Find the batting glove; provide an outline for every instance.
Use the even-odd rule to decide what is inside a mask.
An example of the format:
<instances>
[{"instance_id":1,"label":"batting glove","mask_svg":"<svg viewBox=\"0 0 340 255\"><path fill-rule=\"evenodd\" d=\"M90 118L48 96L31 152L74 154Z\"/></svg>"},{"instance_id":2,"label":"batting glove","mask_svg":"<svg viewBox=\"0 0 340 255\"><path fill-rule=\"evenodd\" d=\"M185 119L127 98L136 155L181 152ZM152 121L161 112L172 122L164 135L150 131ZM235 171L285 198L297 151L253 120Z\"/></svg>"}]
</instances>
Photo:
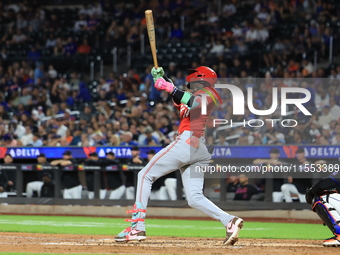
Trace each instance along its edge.
<instances>
[{"instance_id":1,"label":"batting glove","mask_svg":"<svg viewBox=\"0 0 340 255\"><path fill-rule=\"evenodd\" d=\"M163 78L160 78L156 80L154 87L158 90L163 90L169 93L171 93L174 89L175 88L173 84L164 80Z\"/></svg>"},{"instance_id":2,"label":"batting glove","mask_svg":"<svg viewBox=\"0 0 340 255\"><path fill-rule=\"evenodd\" d=\"M154 82L156 82L156 80L163 77L164 75L164 71L162 67L158 67L157 70L154 66L151 70L151 72Z\"/></svg>"}]
</instances>

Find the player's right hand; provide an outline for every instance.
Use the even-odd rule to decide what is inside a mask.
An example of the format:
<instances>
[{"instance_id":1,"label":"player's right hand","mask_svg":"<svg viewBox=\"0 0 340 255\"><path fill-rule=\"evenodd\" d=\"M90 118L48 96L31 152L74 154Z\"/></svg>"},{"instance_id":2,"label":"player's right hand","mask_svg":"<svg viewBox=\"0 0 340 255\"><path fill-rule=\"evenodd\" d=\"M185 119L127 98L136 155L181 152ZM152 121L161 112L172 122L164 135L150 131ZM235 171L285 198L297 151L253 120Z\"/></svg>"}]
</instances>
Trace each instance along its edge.
<instances>
[{"instance_id":1,"label":"player's right hand","mask_svg":"<svg viewBox=\"0 0 340 255\"><path fill-rule=\"evenodd\" d=\"M157 79L154 85L154 87L158 90L163 90L169 93L171 93L174 89L174 85L171 83L166 81L162 78L158 78L160 79Z\"/></svg>"},{"instance_id":2,"label":"player's right hand","mask_svg":"<svg viewBox=\"0 0 340 255\"><path fill-rule=\"evenodd\" d=\"M158 67L157 70L154 66L151 70L151 74L153 78L154 82L156 82L156 80L163 77L164 75L164 71L162 67Z\"/></svg>"}]
</instances>

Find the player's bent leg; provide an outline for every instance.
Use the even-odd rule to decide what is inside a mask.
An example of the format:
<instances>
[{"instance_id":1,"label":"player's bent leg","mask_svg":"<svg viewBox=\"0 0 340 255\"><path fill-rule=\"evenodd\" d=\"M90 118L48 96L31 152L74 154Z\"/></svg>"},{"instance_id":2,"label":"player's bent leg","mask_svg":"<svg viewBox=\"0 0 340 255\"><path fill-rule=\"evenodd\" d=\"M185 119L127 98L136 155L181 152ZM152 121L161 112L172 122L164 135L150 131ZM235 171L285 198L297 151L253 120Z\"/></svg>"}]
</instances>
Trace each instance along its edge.
<instances>
[{"instance_id":1,"label":"player's bent leg","mask_svg":"<svg viewBox=\"0 0 340 255\"><path fill-rule=\"evenodd\" d=\"M183 147L188 144L185 143L185 139L177 139L171 143L156 154L146 166L138 173L138 177L136 193L136 201L141 202L146 209L148 201L150 195L151 189L152 184L159 178L176 170L187 164L184 160L189 158L189 151L183 151Z\"/></svg>"},{"instance_id":2,"label":"player's bent leg","mask_svg":"<svg viewBox=\"0 0 340 255\"><path fill-rule=\"evenodd\" d=\"M323 245L326 246L340 246L340 213L339 215L340 209L340 194L330 194L319 197L316 197L315 201L312 208L319 216L330 230L331 230L334 235L334 237L324 240Z\"/></svg>"},{"instance_id":3,"label":"player's bent leg","mask_svg":"<svg viewBox=\"0 0 340 255\"><path fill-rule=\"evenodd\" d=\"M242 218L236 217L225 212L218 207L203 195L204 172L197 170L196 166L203 166L203 163L196 163L182 171L182 177L183 185L185 189L187 195L187 199L189 206L197 209L203 212L213 218L220 221L226 228L226 238L223 244L228 245L234 245L238 240L238 236L244 222Z\"/></svg>"},{"instance_id":4,"label":"player's bent leg","mask_svg":"<svg viewBox=\"0 0 340 255\"><path fill-rule=\"evenodd\" d=\"M136 191L136 201L135 206L137 209L144 210L144 212L138 211L133 214L131 227L124 230L116 237L116 241L120 242L122 241L141 240L146 238L145 233L145 227L144 220L146 216L146 210L151 191L151 187L154 181L163 176L169 173L178 169L187 163L182 160L189 158L184 155L186 152L181 153L184 145L185 145L185 139L177 139L157 153L151 160L138 174L137 186ZM140 215L135 216L135 213L140 213Z\"/></svg>"}]
</instances>

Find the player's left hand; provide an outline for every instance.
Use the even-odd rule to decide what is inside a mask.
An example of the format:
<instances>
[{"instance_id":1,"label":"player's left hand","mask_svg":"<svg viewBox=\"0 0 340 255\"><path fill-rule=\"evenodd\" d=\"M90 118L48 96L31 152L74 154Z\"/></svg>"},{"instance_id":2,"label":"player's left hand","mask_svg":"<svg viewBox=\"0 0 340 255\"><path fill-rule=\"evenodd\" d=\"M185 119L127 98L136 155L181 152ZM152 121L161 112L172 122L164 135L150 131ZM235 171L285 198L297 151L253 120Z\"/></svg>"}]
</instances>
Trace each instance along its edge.
<instances>
[{"instance_id":1,"label":"player's left hand","mask_svg":"<svg viewBox=\"0 0 340 255\"><path fill-rule=\"evenodd\" d=\"M171 93L174 89L175 88L173 84L164 80L163 78L160 78L156 80L154 87L158 90L163 90L169 93Z\"/></svg>"},{"instance_id":2,"label":"player's left hand","mask_svg":"<svg viewBox=\"0 0 340 255\"><path fill-rule=\"evenodd\" d=\"M158 67L157 70L154 66L151 70L151 74L153 78L154 82L156 82L156 80L163 77L164 75L164 71L162 67Z\"/></svg>"}]
</instances>

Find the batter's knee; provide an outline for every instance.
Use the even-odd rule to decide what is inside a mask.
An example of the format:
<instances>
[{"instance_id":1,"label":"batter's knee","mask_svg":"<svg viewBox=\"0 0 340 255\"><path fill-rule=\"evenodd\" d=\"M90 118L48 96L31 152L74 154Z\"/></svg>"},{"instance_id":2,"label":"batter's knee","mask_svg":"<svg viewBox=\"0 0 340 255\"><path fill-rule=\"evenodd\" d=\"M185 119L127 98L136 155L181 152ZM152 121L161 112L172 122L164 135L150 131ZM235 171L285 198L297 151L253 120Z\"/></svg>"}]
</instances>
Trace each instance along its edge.
<instances>
[{"instance_id":1,"label":"batter's knee","mask_svg":"<svg viewBox=\"0 0 340 255\"><path fill-rule=\"evenodd\" d=\"M149 172L151 171L149 171L141 170L138 174L138 180L142 180L143 179L153 183L154 182L153 178L150 174Z\"/></svg>"},{"instance_id":2,"label":"batter's knee","mask_svg":"<svg viewBox=\"0 0 340 255\"><path fill-rule=\"evenodd\" d=\"M203 193L189 193L188 195L187 193L187 198L188 204L190 207L195 208L199 207L201 204L201 200L205 198L204 197Z\"/></svg>"}]
</instances>

